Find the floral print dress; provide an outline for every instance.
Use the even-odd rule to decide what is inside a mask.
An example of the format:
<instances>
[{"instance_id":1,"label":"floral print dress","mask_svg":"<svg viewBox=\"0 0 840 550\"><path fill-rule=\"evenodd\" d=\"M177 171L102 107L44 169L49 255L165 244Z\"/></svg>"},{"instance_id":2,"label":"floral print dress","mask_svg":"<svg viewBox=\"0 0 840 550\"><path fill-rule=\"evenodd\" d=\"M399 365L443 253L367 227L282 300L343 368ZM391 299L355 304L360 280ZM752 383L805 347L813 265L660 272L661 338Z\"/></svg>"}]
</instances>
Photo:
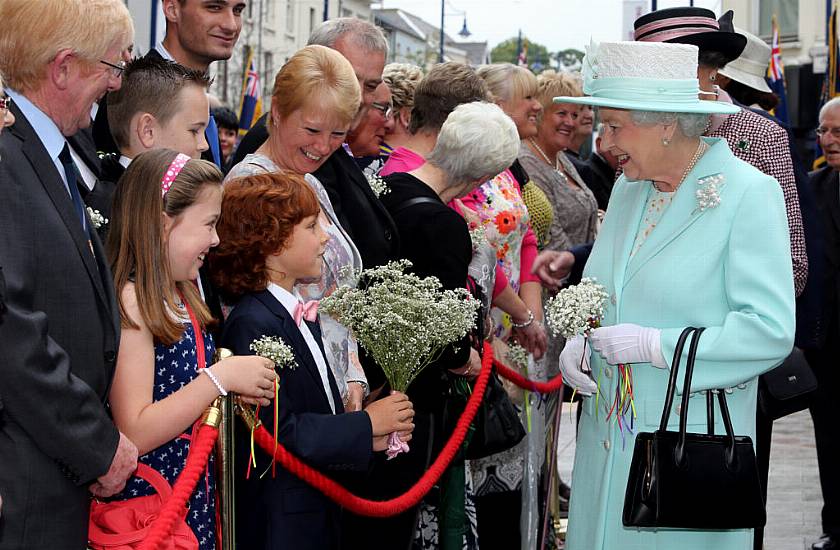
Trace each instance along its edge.
<instances>
[{"instance_id":1,"label":"floral print dress","mask_svg":"<svg viewBox=\"0 0 840 550\"><path fill-rule=\"evenodd\" d=\"M155 345L155 366L153 400L159 401L179 390L198 376L196 345L193 327L189 321L185 319L183 335L178 342L170 346L159 343ZM200 550L214 550L216 546L215 517L215 461L212 453L205 472L200 479L188 503L187 523L196 535ZM139 457L139 461L158 471L172 486L183 469L189 452L192 426L179 437ZM137 477L131 477L124 490L114 499L126 499L156 493L147 482ZM215 355L215 345L210 333L204 333L205 356L209 361Z\"/></svg>"},{"instance_id":2,"label":"floral print dress","mask_svg":"<svg viewBox=\"0 0 840 550\"><path fill-rule=\"evenodd\" d=\"M322 225L329 238L324 255L324 266L321 278L308 284L298 284L295 288L303 300L319 300L330 295L339 285L356 286L357 282L356 275L362 268L362 260L358 250L340 224L324 187L313 175L306 174L305 179L318 197L323 216ZM358 345L347 328L325 313L321 312L319 318L327 361L331 368L342 398L346 400L347 394L347 383L353 381L367 382L358 354ZM248 155L230 171L225 181L244 176L282 170L268 157L259 153Z\"/></svg>"},{"instance_id":3,"label":"floral print dress","mask_svg":"<svg viewBox=\"0 0 840 550\"><path fill-rule=\"evenodd\" d=\"M530 273L530 264L524 254L529 246L536 250L536 241L530 228L528 211L521 196L518 183L510 171L506 170L467 195L461 202L477 213L483 225L488 242L495 248L497 261L513 290L519 292L522 282L522 273ZM481 496L492 493L518 490L522 482L529 437L525 437L517 446L506 451L481 459L470 461L476 495ZM494 331L496 337L506 340L511 334L510 316L494 306L490 312L495 325ZM546 377L540 363L532 363L536 369L528 374L531 379L541 380ZM528 425L524 407L520 412L524 427ZM541 402L537 398L532 408L532 414ZM535 420L535 414L531 415L531 425Z\"/></svg>"}]
</instances>

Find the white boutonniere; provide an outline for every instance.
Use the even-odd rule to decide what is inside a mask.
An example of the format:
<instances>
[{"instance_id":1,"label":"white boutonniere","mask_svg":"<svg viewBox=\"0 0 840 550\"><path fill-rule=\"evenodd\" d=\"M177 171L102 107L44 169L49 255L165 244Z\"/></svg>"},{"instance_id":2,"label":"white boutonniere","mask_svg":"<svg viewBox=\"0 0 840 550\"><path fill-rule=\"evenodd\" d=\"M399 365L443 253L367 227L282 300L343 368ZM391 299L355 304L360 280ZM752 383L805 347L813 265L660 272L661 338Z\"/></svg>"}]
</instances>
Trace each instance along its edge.
<instances>
[{"instance_id":1,"label":"white boutonniere","mask_svg":"<svg viewBox=\"0 0 840 550\"><path fill-rule=\"evenodd\" d=\"M721 203L720 194L720 189L725 181L725 177L721 174L715 174L698 179L698 189L696 192L696 196L698 207L701 212L711 208L717 207Z\"/></svg>"},{"instance_id":2,"label":"white boutonniere","mask_svg":"<svg viewBox=\"0 0 840 550\"><path fill-rule=\"evenodd\" d=\"M283 368L287 367L293 369L297 367L293 351L282 339L276 336L264 336L252 342L249 347L257 355L273 361L276 368Z\"/></svg>"},{"instance_id":3,"label":"white boutonniere","mask_svg":"<svg viewBox=\"0 0 840 550\"><path fill-rule=\"evenodd\" d=\"M99 211L94 209L90 207L87 207L87 212L94 229L98 230L104 226L109 223L109 219L103 216Z\"/></svg>"},{"instance_id":4,"label":"white boutonniere","mask_svg":"<svg viewBox=\"0 0 840 550\"><path fill-rule=\"evenodd\" d=\"M367 175L367 180L371 189L377 197L379 197L390 192L390 190L383 178L373 174Z\"/></svg>"}]
</instances>

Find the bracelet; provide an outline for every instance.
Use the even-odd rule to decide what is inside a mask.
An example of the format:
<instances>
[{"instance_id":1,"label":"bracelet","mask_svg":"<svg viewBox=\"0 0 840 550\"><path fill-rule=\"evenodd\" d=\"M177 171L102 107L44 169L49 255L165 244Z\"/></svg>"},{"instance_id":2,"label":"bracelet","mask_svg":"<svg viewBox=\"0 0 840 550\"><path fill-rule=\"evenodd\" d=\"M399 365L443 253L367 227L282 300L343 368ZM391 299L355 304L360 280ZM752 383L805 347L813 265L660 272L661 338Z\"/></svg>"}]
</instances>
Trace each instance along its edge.
<instances>
[{"instance_id":1,"label":"bracelet","mask_svg":"<svg viewBox=\"0 0 840 550\"><path fill-rule=\"evenodd\" d=\"M359 380L351 380L347 382L349 383L355 383L359 385L360 385L363 390L363 394L366 398L369 394L369 388L367 383L363 381Z\"/></svg>"},{"instance_id":2,"label":"bracelet","mask_svg":"<svg viewBox=\"0 0 840 550\"><path fill-rule=\"evenodd\" d=\"M516 323L511 316L511 324L512 328L519 329L526 328L530 326L534 322L535 318L533 312L529 310L528 313L528 320L522 323Z\"/></svg>"},{"instance_id":3,"label":"bracelet","mask_svg":"<svg viewBox=\"0 0 840 550\"><path fill-rule=\"evenodd\" d=\"M222 385L216 375L212 372L210 368L204 368L199 371L207 375L208 377L216 387L218 391L221 396L227 396L227 392Z\"/></svg>"}]
</instances>

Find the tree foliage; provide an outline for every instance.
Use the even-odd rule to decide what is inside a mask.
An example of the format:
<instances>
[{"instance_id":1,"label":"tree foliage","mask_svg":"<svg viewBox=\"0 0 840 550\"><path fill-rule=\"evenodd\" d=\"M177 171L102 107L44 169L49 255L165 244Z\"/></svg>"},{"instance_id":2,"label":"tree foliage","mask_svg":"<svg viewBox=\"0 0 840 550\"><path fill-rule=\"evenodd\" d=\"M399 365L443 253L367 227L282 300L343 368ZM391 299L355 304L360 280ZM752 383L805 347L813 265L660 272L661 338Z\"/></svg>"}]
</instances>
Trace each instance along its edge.
<instances>
[{"instance_id":1,"label":"tree foliage","mask_svg":"<svg viewBox=\"0 0 840 550\"><path fill-rule=\"evenodd\" d=\"M526 61L529 67L535 70L540 70L549 67L552 63L551 52L543 45L532 41L523 36L522 39L523 44L527 43L527 52ZM512 37L501 42L491 50L491 58L493 63L502 63L507 62L517 64L518 61L519 45L518 37Z\"/></svg>"}]
</instances>

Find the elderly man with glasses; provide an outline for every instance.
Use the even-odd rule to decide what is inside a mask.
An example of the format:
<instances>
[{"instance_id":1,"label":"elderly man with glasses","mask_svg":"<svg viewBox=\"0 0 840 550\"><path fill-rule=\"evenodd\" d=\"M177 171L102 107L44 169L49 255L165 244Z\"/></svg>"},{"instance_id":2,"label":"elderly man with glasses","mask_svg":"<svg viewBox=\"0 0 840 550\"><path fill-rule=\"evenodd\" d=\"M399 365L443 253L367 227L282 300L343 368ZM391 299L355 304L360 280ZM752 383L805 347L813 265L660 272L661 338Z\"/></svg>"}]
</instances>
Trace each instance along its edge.
<instances>
[{"instance_id":1,"label":"elderly man with glasses","mask_svg":"<svg viewBox=\"0 0 840 550\"><path fill-rule=\"evenodd\" d=\"M357 164L368 176L377 175L382 166L387 159L387 154L383 154L381 148L385 143L386 135L392 131L394 125L393 108L390 88L383 82L377 86L374 95L374 99L369 108L363 115L357 126L353 128L348 136L347 144Z\"/></svg>"},{"instance_id":2,"label":"elderly man with glasses","mask_svg":"<svg viewBox=\"0 0 840 550\"><path fill-rule=\"evenodd\" d=\"M816 132L827 163L825 167L810 174L810 183L814 192L822 226L822 234L824 241L824 268L818 280L821 285L823 310L822 314L823 338L821 347L806 351L806 356L818 379L818 387L811 403L811 410L814 426L821 487L824 501L822 516L823 537L811 547L815 550L828 550L840 548L840 434L837 418L840 413L840 403L833 394L840 381L840 372L837 368L837 358L840 351L840 98L835 98L825 104L819 114L819 125Z\"/></svg>"},{"instance_id":3,"label":"elderly man with glasses","mask_svg":"<svg viewBox=\"0 0 840 550\"><path fill-rule=\"evenodd\" d=\"M0 261L5 281L5 310L0 327L0 485L3 496L3 515L0 521L0 549L25 548L86 549L90 493L103 498L119 492L136 467L137 449L113 424L104 405L114 370L120 330L118 310L107 260L77 187L79 174L66 139L90 124L91 106L108 91L120 88L121 78L110 65L117 65L135 37L129 12L121 0L3 0L0 4L0 19L4 24L0 50L0 66L15 123L0 134Z\"/></svg>"}]
</instances>

